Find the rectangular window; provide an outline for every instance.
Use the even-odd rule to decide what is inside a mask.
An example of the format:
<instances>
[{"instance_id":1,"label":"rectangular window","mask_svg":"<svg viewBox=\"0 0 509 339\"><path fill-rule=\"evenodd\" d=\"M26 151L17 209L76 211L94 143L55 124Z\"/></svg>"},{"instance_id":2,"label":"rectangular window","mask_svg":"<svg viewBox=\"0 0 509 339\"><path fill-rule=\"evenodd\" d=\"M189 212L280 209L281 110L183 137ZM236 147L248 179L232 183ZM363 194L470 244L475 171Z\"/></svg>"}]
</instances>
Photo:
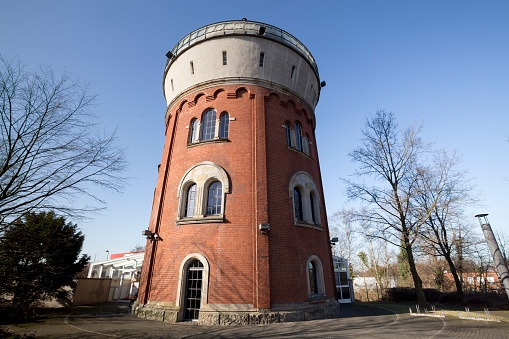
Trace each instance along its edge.
<instances>
[{"instance_id":1,"label":"rectangular window","mask_svg":"<svg viewBox=\"0 0 509 339\"><path fill-rule=\"evenodd\" d=\"M223 65L227 65L227 52L225 51L222 52L223 60Z\"/></svg>"},{"instance_id":2,"label":"rectangular window","mask_svg":"<svg viewBox=\"0 0 509 339\"><path fill-rule=\"evenodd\" d=\"M173 79L171 79L171 86L173 92L174 90Z\"/></svg>"},{"instance_id":3,"label":"rectangular window","mask_svg":"<svg viewBox=\"0 0 509 339\"><path fill-rule=\"evenodd\" d=\"M190 63L190 66L191 74L194 74L194 65L192 60Z\"/></svg>"},{"instance_id":4,"label":"rectangular window","mask_svg":"<svg viewBox=\"0 0 509 339\"><path fill-rule=\"evenodd\" d=\"M188 188L187 194L184 213L185 217L194 217L195 212L196 196L196 190L197 186L198 185L194 184Z\"/></svg>"},{"instance_id":5,"label":"rectangular window","mask_svg":"<svg viewBox=\"0 0 509 339\"><path fill-rule=\"evenodd\" d=\"M259 66L262 67L264 66L264 53L262 52L260 52Z\"/></svg>"},{"instance_id":6,"label":"rectangular window","mask_svg":"<svg viewBox=\"0 0 509 339\"><path fill-rule=\"evenodd\" d=\"M223 138L228 138L229 124L229 114L225 113L223 113L220 118L220 132L219 137L225 139Z\"/></svg>"},{"instance_id":7,"label":"rectangular window","mask_svg":"<svg viewBox=\"0 0 509 339\"><path fill-rule=\"evenodd\" d=\"M291 78L293 79L295 71L295 66L292 66L291 73Z\"/></svg>"}]
</instances>

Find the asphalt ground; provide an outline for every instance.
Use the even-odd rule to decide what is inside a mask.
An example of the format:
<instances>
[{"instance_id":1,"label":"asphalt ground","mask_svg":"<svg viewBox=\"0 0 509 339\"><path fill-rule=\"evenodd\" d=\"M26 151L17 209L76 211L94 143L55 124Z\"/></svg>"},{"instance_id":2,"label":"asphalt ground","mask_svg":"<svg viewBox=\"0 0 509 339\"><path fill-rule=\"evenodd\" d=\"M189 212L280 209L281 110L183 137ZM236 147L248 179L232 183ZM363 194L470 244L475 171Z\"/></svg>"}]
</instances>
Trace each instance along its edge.
<instances>
[{"instance_id":1,"label":"asphalt ground","mask_svg":"<svg viewBox=\"0 0 509 339\"><path fill-rule=\"evenodd\" d=\"M445 319L436 317L410 316L405 305L391 310L377 306L368 306L364 304L343 304L340 316L333 318L300 322L263 325L231 326L200 326L193 322L172 324L138 318L130 315L126 304L109 303L93 306L82 306L53 310L31 322L19 324L1 325L0 327L16 333L35 334L37 338L463 338L509 338L509 311L492 312L493 316L506 321L500 323L459 319L453 312L448 312Z\"/></svg>"}]
</instances>

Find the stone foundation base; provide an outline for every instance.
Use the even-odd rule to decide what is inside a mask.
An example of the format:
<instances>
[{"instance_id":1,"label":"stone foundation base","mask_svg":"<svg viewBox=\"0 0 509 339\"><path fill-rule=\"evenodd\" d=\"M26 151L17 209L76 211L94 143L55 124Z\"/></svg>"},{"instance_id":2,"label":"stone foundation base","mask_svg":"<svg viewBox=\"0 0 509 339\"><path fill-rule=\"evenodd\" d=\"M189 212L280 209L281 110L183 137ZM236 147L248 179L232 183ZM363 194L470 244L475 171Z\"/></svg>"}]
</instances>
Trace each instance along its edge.
<instances>
[{"instance_id":1,"label":"stone foundation base","mask_svg":"<svg viewBox=\"0 0 509 339\"><path fill-rule=\"evenodd\" d=\"M335 299L329 299L318 304L305 303L292 307L277 306L272 309L252 311L214 311L200 310L198 324L203 325L245 325L266 324L301 321L319 319L332 317L339 314L340 310L340 305ZM178 319L179 308L172 305L164 305L157 303L141 305L136 302L132 307L132 314L142 318L161 321L169 323L176 323Z\"/></svg>"},{"instance_id":2,"label":"stone foundation base","mask_svg":"<svg viewBox=\"0 0 509 339\"><path fill-rule=\"evenodd\" d=\"M153 305L140 305L137 299L133 304L131 308L131 314L132 314L138 317L153 320L163 321L169 323L177 323L178 317L177 319L179 308L173 306L159 305L161 304Z\"/></svg>"}]
</instances>

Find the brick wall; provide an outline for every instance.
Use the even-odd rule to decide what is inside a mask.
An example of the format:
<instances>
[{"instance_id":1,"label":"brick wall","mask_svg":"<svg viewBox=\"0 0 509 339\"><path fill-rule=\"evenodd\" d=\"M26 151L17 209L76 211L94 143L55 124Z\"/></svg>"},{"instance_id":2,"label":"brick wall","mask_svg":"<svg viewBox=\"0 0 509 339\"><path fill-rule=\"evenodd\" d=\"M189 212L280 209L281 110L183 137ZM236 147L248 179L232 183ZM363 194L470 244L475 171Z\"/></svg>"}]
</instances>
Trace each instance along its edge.
<instances>
[{"instance_id":1,"label":"brick wall","mask_svg":"<svg viewBox=\"0 0 509 339\"><path fill-rule=\"evenodd\" d=\"M325 208L315 141L312 115L287 96L271 94L270 90L254 86L228 86L212 88L190 95L170 109L167 121L166 138L150 223L150 230L159 234L162 241L148 242L142 275L139 295L142 303L152 300L174 302L177 297L179 269L183 259L190 253L200 253L207 259L210 266L208 304L253 304L255 308L270 308L270 304L307 301L306 260L311 255L317 255L322 262L327 296L334 297L332 267ZM230 191L225 198L225 219L223 223L193 224L176 225L179 200L177 196L180 181L190 167L202 161L211 161L222 167L229 175ZM288 187L291 176L300 169L309 173L320 190L320 210L323 230L295 226L293 222L293 206ZM221 112L226 111L236 120L230 121L228 142L200 144L188 148L188 127L192 118L201 119L201 114L209 108L216 109L218 119ZM284 125L287 120L292 123L299 121L303 129L303 135L309 135L311 157L287 148ZM257 229L260 223L269 223L271 228L268 236ZM156 246L153 257L152 246ZM146 280L150 276L150 286Z\"/></svg>"}]
</instances>

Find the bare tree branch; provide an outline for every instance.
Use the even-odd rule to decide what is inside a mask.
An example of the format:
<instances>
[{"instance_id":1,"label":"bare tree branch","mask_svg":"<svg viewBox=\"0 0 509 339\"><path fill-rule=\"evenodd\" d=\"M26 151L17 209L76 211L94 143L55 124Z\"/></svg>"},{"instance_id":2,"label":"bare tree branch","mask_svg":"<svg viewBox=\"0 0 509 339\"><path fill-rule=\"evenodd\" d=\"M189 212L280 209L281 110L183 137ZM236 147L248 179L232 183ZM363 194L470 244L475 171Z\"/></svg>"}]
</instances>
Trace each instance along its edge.
<instances>
[{"instance_id":1,"label":"bare tree branch","mask_svg":"<svg viewBox=\"0 0 509 339\"><path fill-rule=\"evenodd\" d=\"M121 175L126 166L124 159L124 152L115 145L115 133L109 135L99 132L94 116L91 111L95 97L89 94L87 86L75 81L67 73L57 77L49 67L42 67L36 72L26 71L18 60L9 61L0 57L0 231L21 215L36 210L47 210L51 209L73 216L79 216L104 206L104 201L90 190L93 185L121 192L124 184L124 179ZM92 207L76 205L76 198L86 196L96 201L99 206Z\"/></svg>"}]
</instances>

